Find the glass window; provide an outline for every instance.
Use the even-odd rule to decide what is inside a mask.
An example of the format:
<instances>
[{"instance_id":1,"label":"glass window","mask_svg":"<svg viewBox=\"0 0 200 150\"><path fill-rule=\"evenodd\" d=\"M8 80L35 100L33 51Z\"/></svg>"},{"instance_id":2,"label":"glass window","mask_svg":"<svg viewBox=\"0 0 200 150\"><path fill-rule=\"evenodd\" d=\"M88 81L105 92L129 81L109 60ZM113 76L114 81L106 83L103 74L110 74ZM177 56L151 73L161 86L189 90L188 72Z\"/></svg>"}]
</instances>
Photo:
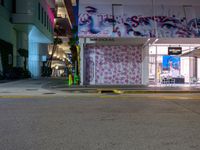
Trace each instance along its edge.
<instances>
[{"instance_id":1,"label":"glass window","mask_svg":"<svg viewBox=\"0 0 200 150\"><path fill-rule=\"evenodd\" d=\"M11 65L12 63L12 55L10 53L8 56L8 64Z\"/></svg>"},{"instance_id":2,"label":"glass window","mask_svg":"<svg viewBox=\"0 0 200 150\"><path fill-rule=\"evenodd\" d=\"M16 13L16 0L13 0L12 3L12 12L15 13Z\"/></svg>"},{"instance_id":3,"label":"glass window","mask_svg":"<svg viewBox=\"0 0 200 150\"><path fill-rule=\"evenodd\" d=\"M47 15L47 30L49 27L49 20Z\"/></svg>"},{"instance_id":4,"label":"glass window","mask_svg":"<svg viewBox=\"0 0 200 150\"><path fill-rule=\"evenodd\" d=\"M43 16L44 11L42 7L42 14L41 12L42 16L42 25L44 22L44 14Z\"/></svg>"},{"instance_id":5,"label":"glass window","mask_svg":"<svg viewBox=\"0 0 200 150\"><path fill-rule=\"evenodd\" d=\"M46 24L47 18L46 20L47 16L45 11L44 13L44 26L46 26Z\"/></svg>"},{"instance_id":6,"label":"glass window","mask_svg":"<svg viewBox=\"0 0 200 150\"><path fill-rule=\"evenodd\" d=\"M0 5L4 6L4 0L0 0Z\"/></svg>"},{"instance_id":7,"label":"glass window","mask_svg":"<svg viewBox=\"0 0 200 150\"><path fill-rule=\"evenodd\" d=\"M40 13L41 15L40 11L41 7L40 9L40 3L38 3L38 20L40 20Z\"/></svg>"},{"instance_id":8,"label":"glass window","mask_svg":"<svg viewBox=\"0 0 200 150\"><path fill-rule=\"evenodd\" d=\"M168 55L168 46L157 46L157 54L166 55Z\"/></svg>"}]
</instances>

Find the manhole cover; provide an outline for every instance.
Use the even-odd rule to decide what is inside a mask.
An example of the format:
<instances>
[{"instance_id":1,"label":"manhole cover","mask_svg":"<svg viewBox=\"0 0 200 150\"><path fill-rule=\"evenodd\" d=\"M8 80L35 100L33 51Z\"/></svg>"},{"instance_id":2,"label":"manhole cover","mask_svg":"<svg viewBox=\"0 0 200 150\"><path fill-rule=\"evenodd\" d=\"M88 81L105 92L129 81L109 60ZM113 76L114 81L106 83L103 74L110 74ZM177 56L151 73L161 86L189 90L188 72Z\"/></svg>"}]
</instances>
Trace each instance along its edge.
<instances>
[{"instance_id":1,"label":"manhole cover","mask_svg":"<svg viewBox=\"0 0 200 150\"><path fill-rule=\"evenodd\" d=\"M48 92L50 93L43 93L44 95L51 94L55 94L57 93L52 93Z\"/></svg>"},{"instance_id":2,"label":"manhole cover","mask_svg":"<svg viewBox=\"0 0 200 150\"><path fill-rule=\"evenodd\" d=\"M37 91L39 89L25 89L28 91Z\"/></svg>"}]
</instances>

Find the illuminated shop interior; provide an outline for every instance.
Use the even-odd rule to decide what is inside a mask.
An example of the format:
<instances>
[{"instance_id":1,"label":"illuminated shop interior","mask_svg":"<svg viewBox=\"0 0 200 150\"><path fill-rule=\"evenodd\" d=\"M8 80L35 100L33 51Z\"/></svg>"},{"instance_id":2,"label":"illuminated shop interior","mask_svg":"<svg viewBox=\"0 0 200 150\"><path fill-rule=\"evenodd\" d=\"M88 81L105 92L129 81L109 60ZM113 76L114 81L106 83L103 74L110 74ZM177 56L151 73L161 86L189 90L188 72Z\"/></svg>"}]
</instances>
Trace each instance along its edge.
<instances>
[{"instance_id":1,"label":"illuminated shop interior","mask_svg":"<svg viewBox=\"0 0 200 150\"><path fill-rule=\"evenodd\" d=\"M159 44L159 42L157 42L149 45L149 84L151 85L155 85L159 84L163 85L170 84L182 85L191 84L198 84L200 81L200 55L199 51L200 47L200 44L195 44L199 42L195 39L191 39L188 41L183 41L183 39L179 40L174 39L174 43L173 41L172 44L167 44L167 41L163 42L161 39ZM181 44L177 44L178 40ZM186 43L188 44L183 44Z\"/></svg>"}]
</instances>

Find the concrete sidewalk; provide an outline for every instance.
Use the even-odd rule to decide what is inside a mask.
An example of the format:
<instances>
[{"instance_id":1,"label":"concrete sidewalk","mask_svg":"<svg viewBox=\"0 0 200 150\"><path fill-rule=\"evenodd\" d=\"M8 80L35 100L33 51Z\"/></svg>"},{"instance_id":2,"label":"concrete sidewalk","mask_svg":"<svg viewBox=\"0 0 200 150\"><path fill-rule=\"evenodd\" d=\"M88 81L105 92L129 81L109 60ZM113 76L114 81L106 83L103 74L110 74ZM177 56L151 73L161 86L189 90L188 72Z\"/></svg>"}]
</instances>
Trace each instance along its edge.
<instances>
[{"instance_id":1,"label":"concrete sidewalk","mask_svg":"<svg viewBox=\"0 0 200 150\"><path fill-rule=\"evenodd\" d=\"M92 94L103 93L124 94L131 94L158 93L200 93L200 86L196 85L197 86L175 86L177 85L170 86L166 86L160 87L156 86L152 87L151 86L131 85L126 86L122 85L116 85L112 86L104 85L95 85L81 86L79 85L75 86L71 86L69 87L66 82L66 79L62 78L42 78L37 80L31 79L20 80L16 81L12 81L4 83L0 83L0 96L5 95L34 95L32 96L41 95L62 95L78 93L83 94L87 94L85 93Z\"/></svg>"},{"instance_id":2,"label":"concrete sidewalk","mask_svg":"<svg viewBox=\"0 0 200 150\"><path fill-rule=\"evenodd\" d=\"M88 93L111 93L124 94L145 93L200 93L200 85L172 85L164 86L166 85L158 86L154 86L134 85L90 85L76 85L68 86L65 79L63 78L53 78L52 80L43 86L43 88L51 90L67 92L71 92Z\"/></svg>"},{"instance_id":3,"label":"concrete sidewalk","mask_svg":"<svg viewBox=\"0 0 200 150\"><path fill-rule=\"evenodd\" d=\"M25 79L23 80L12 81L6 82L1 82L0 85L0 96L11 95L27 95L25 96L31 95L35 96L45 94L47 94L53 92L47 89L42 88L42 86L48 83L50 81L43 79L38 80L30 79Z\"/></svg>"}]
</instances>

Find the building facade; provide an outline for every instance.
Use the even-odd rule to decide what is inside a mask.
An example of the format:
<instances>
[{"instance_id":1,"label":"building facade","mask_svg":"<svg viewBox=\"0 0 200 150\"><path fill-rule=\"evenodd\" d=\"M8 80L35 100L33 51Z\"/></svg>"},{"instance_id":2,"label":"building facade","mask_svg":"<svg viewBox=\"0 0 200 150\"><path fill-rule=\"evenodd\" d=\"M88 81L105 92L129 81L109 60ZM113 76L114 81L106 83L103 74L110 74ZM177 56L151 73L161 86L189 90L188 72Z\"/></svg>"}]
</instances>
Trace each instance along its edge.
<instances>
[{"instance_id":1,"label":"building facade","mask_svg":"<svg viewBox=\"0 0 200 150\"><path fill-rule=\"evenodd\" d=\"M24 49L28 50L28 70L30 71L33 78L37 78L40 77L41 71L42 56L47 53L47 49L48 43L53 43L54 19L54 14L52 10L55 8L55 1L53 0L10 0L1 0L0 3L0 57L1 55L0 64L0 71L5 73L6 68L11 67L22 67L23 63L23 59L19 54L17 50L20 49Z\"/></svg>"},{"instance_id":2,"label":"building facade","mask_svg":"<svg viewBox=\"0 0 200 150\"><path fill-rule=\"evenodd\" d=\"M169 56L168 47L181 47L182 53L196 49L200 46L200 11L200 2L197 0L179 0L175 1L171 0L167 1L161 0L154 0L150 1L144 0L139 1L127 0L124 1L118 0L94 2L90 0L82 1L80 0L79 11L79 34L81 49L81 71L82 75L81 78L82 84L97 85L101 84L112 85L118 85L149 84L150 78L153 78L154 83L162 82L161 77L165 76L165 78L169 76L178 81L176 78L184 78L185 82L190 82L190 78L195 77L199 77L198 70L198 61L197 56L192 56L197 58L194 59L189 56L183 57L181 55L172 57L182 57L182 58L173 58L174 61L170 61L171 67L166 68L165 61ZM185 70L184 64L190 64Z\"/></svg>"}]
</instances>

